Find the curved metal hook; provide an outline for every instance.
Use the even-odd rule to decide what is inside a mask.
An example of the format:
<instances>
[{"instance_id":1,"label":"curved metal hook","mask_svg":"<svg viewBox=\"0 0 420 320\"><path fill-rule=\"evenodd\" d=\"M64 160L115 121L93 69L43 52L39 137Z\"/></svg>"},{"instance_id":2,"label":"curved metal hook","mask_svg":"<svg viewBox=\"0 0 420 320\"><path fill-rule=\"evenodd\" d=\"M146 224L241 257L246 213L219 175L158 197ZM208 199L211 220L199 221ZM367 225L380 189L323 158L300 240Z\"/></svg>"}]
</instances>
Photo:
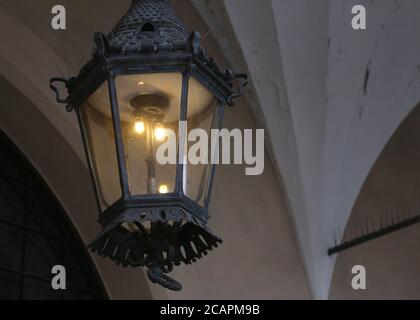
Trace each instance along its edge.
<instances>
[{"instance_id":1,"label":"curved metal hook","mask_svg":"<svg viewBox=\"0 0 420 320\"><path fill-rule=\"evenodd\" d=\"M233 81L237 79L241 79L237 92L228 97L227 102L227 103L229 106L233 106L234 105L233 100L234 99L241 96L243 92L243 90L249 82L247 74L235 74L231 76Z\"/></svg>"},{"instance_id":2,"label":"curved metal hook","mask_svg":"<svg viewBox=\"0 0 420 320\"><path fill-rule=\"evenodd\" d=\"M63 83L66 85L68 81L68 80L61 78L56 78L58 77L54 78L51 78L50 81L50 87L54 92L56 97L56 101L59 103L67 104L66 105L66 111L70 112L73 111L73 106L70 105L70 102L68 98L62 99L64 98L60 98L60 94L58 89L54 84L54 83L59 82Z\"/></svg>"},{"instance_id":3,"label":"curved metal hook","mask_svg":"<svg viewBox=\"0 0 420 320\"><path fill-rule=\"evenodd\" d=\"M174 291L181 291L182 289L182 285L178 282L172 278L167 275L165 275L160 266L156 265L150 265L148 269L147 274L149 279L152 283L156 283L162 286L167 289Z\"/></svg>"}]
</instances>

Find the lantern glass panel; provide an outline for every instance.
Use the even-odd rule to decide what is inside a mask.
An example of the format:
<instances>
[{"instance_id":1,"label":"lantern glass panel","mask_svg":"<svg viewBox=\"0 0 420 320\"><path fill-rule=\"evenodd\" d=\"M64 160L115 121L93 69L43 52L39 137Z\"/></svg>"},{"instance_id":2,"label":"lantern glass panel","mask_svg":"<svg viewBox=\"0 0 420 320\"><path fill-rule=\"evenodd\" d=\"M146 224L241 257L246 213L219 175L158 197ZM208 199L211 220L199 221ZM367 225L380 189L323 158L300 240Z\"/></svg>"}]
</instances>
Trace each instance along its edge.
<instances>
[{"instance_id":1,"label":"lantern glass panel","mask_svg":"<svg viewBox=\"0 0 420 320\"><path fill-rule=\"evenodd\" d=\"M121 198L122 194L118 164L116 148L114 129L109 95L108 82L104 82L86 101L80 108L80 115L88 151L90 155L92 168L99 200L102 211L104 211Z\"/></svg>"},{"instance_id":2,"label":"lantern glass panel","mask_svg":"<svg viewBox=\"0 0 420 320\"><path fill-rule=\"evenodd\" d=\"M211 133L211 129L219 129L220 125L218 101L214 95L192 76L189 81L189 87L187 117L188 133L189 137L188 148L185 153L188 152L188 161L184 161L183 178L183 184L184 194L203 207L207 205L207 201L213 168L212 162L216 159L211 159L212 154L211 150L216 148L212 144ZM217 156L216 152L212 155Z\"/></svg>"},{"instance_id":3,"label":"lantern glass panel","mask_svg":"<svg viewBox=\"0 0 420 320\"><path fill-rule=\"evenodd\" d=\"M116 85L123 143L130 193L134 195L160 194L173 193L175 189L177 169L176 158L178 144L176 139L181 111L182 73L175 72L173 73L162 73L127 75L121 75L116 78ZM173 132L175 152L174 162L164 164L156 159L157 150L170 139L169 138Z\"/></svg>"}]
</instances>

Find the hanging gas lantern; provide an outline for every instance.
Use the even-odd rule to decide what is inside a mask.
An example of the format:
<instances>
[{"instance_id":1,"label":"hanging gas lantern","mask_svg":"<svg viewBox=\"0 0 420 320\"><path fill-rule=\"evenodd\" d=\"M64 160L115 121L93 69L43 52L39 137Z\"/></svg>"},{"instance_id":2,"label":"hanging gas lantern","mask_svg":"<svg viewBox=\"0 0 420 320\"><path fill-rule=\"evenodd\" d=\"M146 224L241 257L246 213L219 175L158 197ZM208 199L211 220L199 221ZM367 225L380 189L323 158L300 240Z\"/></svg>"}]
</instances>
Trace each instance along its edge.
<instances>
[{"instance_id":1,"label":"hanging gas lantern","mask_svg":"<svg viewBox=\"0 0 420 320\"><path fill-rule=\"evenodd\" d=\"M81 70L78 76L70 79L52 78L50 85L57 95L57 102L65 103L68 112L76 110L100 212L99 222L104 229L90 245L92 251L125 267L147 266L149 280L172 290L180 290L182 286L166 274L172 270L174 265L191 264L217 246L221 241L207 226L210 195L215 166L211 163L194 165L182 160L186 158L185 136L189 132L182 132L180 123L185 121L188 125L188 130L201 129L209 133L211 129L221 129L224 105L233 105L232 100L240 95L247 82L247 75L221 72L214 62L207 57L201 45L199 32L189 33L174 13L167 0L134 0L128 12L107 37L101 33L95 33L96 48L93 57ZM156 158L156 152L173 132L176 138L177 163L161 164ZM68 90L68 97L61 100L55 82L64 82ZM236 89L234 85L236 79L241 80Z\"/></svg>"}]
</instances>

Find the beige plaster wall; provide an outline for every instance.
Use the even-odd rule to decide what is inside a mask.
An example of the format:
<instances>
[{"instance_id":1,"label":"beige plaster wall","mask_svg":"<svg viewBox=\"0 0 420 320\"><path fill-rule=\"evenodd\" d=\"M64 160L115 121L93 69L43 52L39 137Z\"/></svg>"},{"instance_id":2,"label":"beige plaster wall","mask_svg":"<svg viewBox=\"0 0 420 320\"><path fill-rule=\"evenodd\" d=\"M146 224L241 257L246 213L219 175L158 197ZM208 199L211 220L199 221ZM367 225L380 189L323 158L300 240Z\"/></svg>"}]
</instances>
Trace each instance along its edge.
<instances>
[{"instance_id":1,"label":"beige plaster wall","mask_svg":"<svg viewBox=\"0 0 420 320\"><path fill-rule=\"evenodd\" d=\"M287 212L283 195L271 164L266 157L264 175L252 177L244 175L245 166L219 166L216 174L212 202L210 209L212 217L210 221L211 228L225 241L222 245L201 261L191 266L183 267L174 272L174 276L185 284L182 293L169 293L167 297L178 299L186 298L191 299L209 298L214 299L310 299L310 295L304 272ZM226 110L225 128L254 128L254 123L243 99L235 108Z\"/></svg>"}]
</instances>

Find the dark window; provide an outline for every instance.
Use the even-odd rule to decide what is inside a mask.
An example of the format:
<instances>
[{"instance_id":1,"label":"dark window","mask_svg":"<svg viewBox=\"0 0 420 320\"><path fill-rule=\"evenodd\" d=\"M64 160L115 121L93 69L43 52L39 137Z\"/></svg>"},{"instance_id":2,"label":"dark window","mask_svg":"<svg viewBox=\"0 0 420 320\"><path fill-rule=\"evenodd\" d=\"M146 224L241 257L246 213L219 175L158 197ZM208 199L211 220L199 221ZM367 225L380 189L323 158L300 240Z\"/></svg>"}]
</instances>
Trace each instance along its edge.
<instances>
[{"instance_id":1,"label":"dark window","mask_svg":"<svg viewBox=\"0 0 420 320\"><path fill-rule=\"evenodd\" d=\"M106 299L101 281L83 244L68 219L66 214L52 193L35 170L4 134L0 130L0 300L5 299ZM52 276L51 271L54 265L63 265L66 269L66 290L53 290L51 286Z\"/></svg>"}]
</instances>

